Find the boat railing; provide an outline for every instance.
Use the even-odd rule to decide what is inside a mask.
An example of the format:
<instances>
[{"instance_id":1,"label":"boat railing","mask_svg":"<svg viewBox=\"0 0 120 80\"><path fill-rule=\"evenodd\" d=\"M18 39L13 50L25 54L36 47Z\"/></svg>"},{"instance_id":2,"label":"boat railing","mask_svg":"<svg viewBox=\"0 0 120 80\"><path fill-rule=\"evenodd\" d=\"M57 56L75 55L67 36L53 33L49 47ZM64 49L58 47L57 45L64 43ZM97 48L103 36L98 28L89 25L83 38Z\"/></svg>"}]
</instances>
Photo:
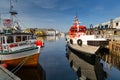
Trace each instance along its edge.
<instances>
[{"instance_id":1,"label":"boat railing","mask_svg":"<svg viewBox=\"0 0 120 80\"><path fill-rule=\"evenodd\" d=\"M105 36L103 35L95 35L95 38L105 38Z\"/></svg>"},{"instance_id":2,"label":"boat railing","mask_svg":"<svg viewBox=\"0 0 120 80\"><path fill-rule=\"evenodd\" d=\"M35 46L35 40L25 40L27 41L15 42L16 43L3 44L0 46L0 52L6 52L7 51L8 52L21 49L29 47L31 47Z\"/></svg>"}]
</instances>

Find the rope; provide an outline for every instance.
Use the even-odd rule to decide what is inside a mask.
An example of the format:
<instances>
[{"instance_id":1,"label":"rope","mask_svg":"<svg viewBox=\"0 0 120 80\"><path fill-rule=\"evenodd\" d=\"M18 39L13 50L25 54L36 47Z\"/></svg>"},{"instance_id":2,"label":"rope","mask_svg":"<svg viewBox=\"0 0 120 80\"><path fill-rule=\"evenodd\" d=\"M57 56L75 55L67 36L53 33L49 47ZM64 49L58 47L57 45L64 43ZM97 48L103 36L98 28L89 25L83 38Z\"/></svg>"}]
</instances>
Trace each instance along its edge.
<instances>
[{"instance_id":1,"label":"rope","mask_svg":"<svg viewBox=\"0 0 120 80\"><path fill-rule=\"evenodd\" d=\"M14 68L10 71L13 72L15 74L25 63L29 58L31 56L26 57L23 61L22 61Z\"/></svg>"},{"instance_id":2,"label":"rope","mask_svg":"<svg viewBox=\"0 0 120 80\"><path fill-rule=\"evenodd\" d=\"M17 16L14 17L18 20L16 21L20 21L18 22L24 27L22 28L27 28L27 26L26 26L22 23L20 19L19 20Z\"/></svg>"}]
</instances>

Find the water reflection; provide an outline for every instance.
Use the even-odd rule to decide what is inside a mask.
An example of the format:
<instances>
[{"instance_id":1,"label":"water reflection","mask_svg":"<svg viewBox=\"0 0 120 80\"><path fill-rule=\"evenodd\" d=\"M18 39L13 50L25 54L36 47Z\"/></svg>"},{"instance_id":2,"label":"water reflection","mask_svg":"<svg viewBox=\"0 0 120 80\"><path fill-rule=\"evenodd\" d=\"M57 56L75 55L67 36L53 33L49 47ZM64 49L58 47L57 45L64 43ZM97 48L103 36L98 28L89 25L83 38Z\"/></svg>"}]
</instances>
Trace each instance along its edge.
<instances>
[{"instance_id":1,"label":"water reflection","mask_svg":"<svg viewBox=\"0 0 120 80\"><path fill-rule=\"evenodd\" d=\"M11 65L8 65L7 69L8 69L22 80L46 80L46 74L44 70L40 64L39 63L39 57L41 53L40 54L36 54L29 56L18 59L15 60L11 62Z\"/></svg>"},{"instance_id":2,"label":"water reflection","mask_svg":"<svg viewBox=\"0 0 120 80\"><path fill-rule=\"evenodd\" d=\"M21 67L21 69L16 72L15 75L16 75L22 80L46 80L46 76L45 72L40 64L37 66L25 66ZM9 70L13 69L14 67L15 66L11 66L10 68L9 66Z\"/></svg>"},{"instance_id":3,"label":"water reflection","mask_svg":"<svg viewBox=\"0 0 120 80\"><path fill-rule=\"evenodd\" d=\"M100 56L103 61L107 62L109 66L108 69L109 69L113 66L117 68L119 71L120 69L120 56L115 54L116 53L112 53L110 54L106 54L102 55L102 53Z\"/></svg>"},{"instance_id":4,"label":"water reflection","mask_svg":"<svg viewBox=\"0 0 120 80\"><path fill-rule=\"evenodd\" d=\"M103 68L103 64L101 63L100 62L100 58L94 55L94 58L91 54L91 56L89 55L83 54L85 53L80 53L73 51L70 50L72 49L66 48L66 53L67 51L66 55L71 67L72 67L72 69L76 72L78 76L78 80L80 79L81 80L105 80L106 74L106 73Z\"/></svg>"},{"instance_id":5,"label":"water reflection","mask_svg":"<svg viewBox=\"0 0 120 80\"><path fill-rule=\"evenodd\" d=\"M103 63L104 70L107 72L107 79L105 80L120 80L120 74L119 76L120 72L120 56L115 53L106 53L105 51L103 55L103 53L99 53L99 55L98 55L101 59L101 63Z\"/></svg>"},{"instance_id":6,"label":"water reflection","mask_svg":"<svg viewBox=\"0 0 120 80\"><path fill-rule=\"evenodd\" d=\"M46 41L45 43L45 47L41 50L41 54L39 60L40 63L44 70L45 70L46 74L46 80L75 80L76 76L76 73L70 68L67 58L66 60L65 47L65 40L64 38L60 38L60 39L56 41L51 41L53 42L49 41Z\"/></svg>"},{"instance_id":7,"label":"water reflection","mask_svg":"<svg viewBox=\"0 0 120 80\"><path fill-rule=\"evenodd\" d=\"M38 37L47 42L53 42L58 40L62 37L60 36L44 36L42 37Z\"/></svg>"}]
</instances>

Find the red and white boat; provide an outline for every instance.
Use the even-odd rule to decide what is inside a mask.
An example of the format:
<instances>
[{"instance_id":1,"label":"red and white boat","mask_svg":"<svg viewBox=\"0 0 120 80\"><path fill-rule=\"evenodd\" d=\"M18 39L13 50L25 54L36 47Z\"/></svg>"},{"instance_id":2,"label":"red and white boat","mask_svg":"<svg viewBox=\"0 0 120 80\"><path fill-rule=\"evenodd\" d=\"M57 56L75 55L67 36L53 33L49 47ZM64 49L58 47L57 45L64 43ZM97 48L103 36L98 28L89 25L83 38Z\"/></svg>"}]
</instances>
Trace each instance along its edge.
<instances>
[{"instance_id":1,"label":"red and white boat","mask_svg":"<svg viewBox=\"0 0 120 80\"><path fill-rule=\"evenodd\" d=\"M107 45L108 45L109 41L107 39L99 37L95 35L87 35L86 32L87 31L86 26L83 26L79 24L78 17L76 16L74 21L74 25L70 27L68 34L67 36L66 34L66 40L68 47L72 50L77 51L81 53L85 53L91 56L91 55L95 55L99 50L100 49Z\"/></svg>"},{"instance_id":2,"label":"red and white boat","mask_svg":"<svg viewBox=\"0 0 120 80\"><path fill-rule=\"evenodd\" d=\"M67 43L74 44L78 44L79 46L86 45L98 46L102 46L108 44L108 40L104 38L99 37L95 35L87 35L86 32L86 26L80 25L79 20L78 22L78 18L76 15L73 26L70 27L68 34L66 37L66 39Z\"/></svg>"}]
</instances>

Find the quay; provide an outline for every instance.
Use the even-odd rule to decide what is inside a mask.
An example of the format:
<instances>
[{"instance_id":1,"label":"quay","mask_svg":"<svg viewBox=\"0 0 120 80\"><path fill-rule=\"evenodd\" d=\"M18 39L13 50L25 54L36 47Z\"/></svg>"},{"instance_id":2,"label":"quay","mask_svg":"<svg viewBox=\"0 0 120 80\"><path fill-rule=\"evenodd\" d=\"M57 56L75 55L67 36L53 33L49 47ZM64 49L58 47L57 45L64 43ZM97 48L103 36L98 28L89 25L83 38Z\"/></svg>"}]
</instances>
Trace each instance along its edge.
<instances>
[{"instance_id":1,"label":"quay","mask_svg":"<svg viewBox=\"0 0 120 80\"><path fill-rule=\"evenodd\" d=\"M120 50L120 42L116 41L110 41L109 44L109 49L111 53L114 52L112 53L116 53L115 54L120 56L120 52L119 54Z\"/></svg>"},{"instance_id":2,"label":"quay","mask_svg":"<svg viewBox=\"0 0 120 80\"><path fill-rule=\"evenodd\" d=\"M0 67L0 80L21 80L21 79L8 70L5 68L1 66Z\"/></svg>"}]
</instances>

